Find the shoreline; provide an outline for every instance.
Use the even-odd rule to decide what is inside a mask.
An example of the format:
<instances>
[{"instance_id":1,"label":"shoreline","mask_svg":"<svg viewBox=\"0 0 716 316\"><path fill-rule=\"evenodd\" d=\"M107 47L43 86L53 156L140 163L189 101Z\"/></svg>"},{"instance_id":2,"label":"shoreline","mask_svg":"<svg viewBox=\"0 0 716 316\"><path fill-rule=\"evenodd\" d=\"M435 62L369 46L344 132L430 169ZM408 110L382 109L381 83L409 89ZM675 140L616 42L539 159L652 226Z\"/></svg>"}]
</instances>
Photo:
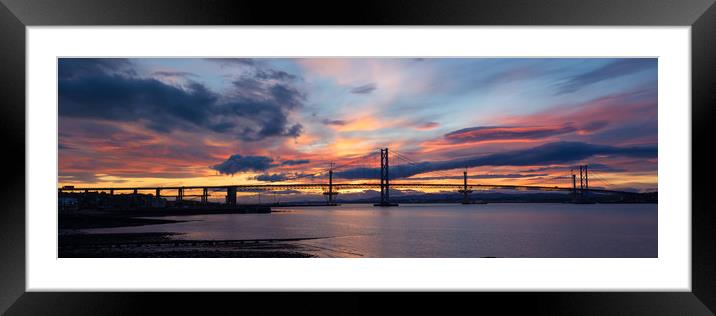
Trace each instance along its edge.
<instances>
[{"instance_id":1,"label":"shoreline","mask_svg":"<svg viewBox=\"0 0 716 316\"><path fill-rule=\"evenodd\" d=\"M181 234L156 232L144 233L85 233L82 229L126 227L188 222L184 220L174 220L150 218L145 217L228 214L268 213L264 208L238 209L220 208L222 209L162 209L100 210L60 211L58 215L58 258L149 258L153 257L170 258L304 258L317 257L296 242L315 238L272 239L264 240L185 240L172 238Z\"/></svg>"},{"instance_id":2,"label":"shoreline","mask_svg":"<svg viewBox=\"0 0 716 316\"><path fill-rule=\"evenodd\" d=\"M318 256L309 253L309 249L295 242L329 237L277 239L223 240L190 240L172 239L178 233L103 233L97 234L71 233L58 236L58 258L150 258L154 257L165 258L309 258Z\"/></svg>"},{"instance_id":3,"label":"shoreline","mask_svg":"<svg viewBox=\"0 0 716 316\"><path fill-rule=\"evenodd\" d=\"M231 208L147 208L125 209L100 209L62 210L58 211L58 229L65 229L111 228L120 227L141 226L150 225L186 222L183 220L173 220L153 218L146 218L150 217L180 216L203 215L226 214L270 214L272 211L270 207L256 206L251 207Z\"/></svg>"}]
</instances>

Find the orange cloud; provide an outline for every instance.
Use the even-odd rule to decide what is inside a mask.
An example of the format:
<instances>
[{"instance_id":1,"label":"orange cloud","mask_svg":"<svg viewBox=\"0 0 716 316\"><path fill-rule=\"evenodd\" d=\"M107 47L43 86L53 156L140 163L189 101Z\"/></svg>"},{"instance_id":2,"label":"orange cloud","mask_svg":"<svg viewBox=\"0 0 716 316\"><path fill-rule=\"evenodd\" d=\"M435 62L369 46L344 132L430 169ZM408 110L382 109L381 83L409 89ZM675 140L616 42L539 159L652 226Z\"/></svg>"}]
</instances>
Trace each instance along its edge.
<instances>
[{"instance_id":1,"label":"orange cloud","mask_svg":"<svg viewBox=\"0 0 716 316\"><path fill-rule=\"evenodd\" d=\"M431 130L437 128L439 125L439 123L435 122L428 122L421 124L416 127L415 128L422 131Z\"/></svg>"},{"instance_id":2,"label":"orange cloud","mask_svg":"<svg viewBox=\"0 0 716 316\"><path fill-rule=\"evenodd\" d=\"M376 130L382 128L382 122L371 116L365 116L352 120L347 121L344 125L334 125L334 128L338 131L344 132L355 131L367 131Z\"/></svg>"}]
</instances>

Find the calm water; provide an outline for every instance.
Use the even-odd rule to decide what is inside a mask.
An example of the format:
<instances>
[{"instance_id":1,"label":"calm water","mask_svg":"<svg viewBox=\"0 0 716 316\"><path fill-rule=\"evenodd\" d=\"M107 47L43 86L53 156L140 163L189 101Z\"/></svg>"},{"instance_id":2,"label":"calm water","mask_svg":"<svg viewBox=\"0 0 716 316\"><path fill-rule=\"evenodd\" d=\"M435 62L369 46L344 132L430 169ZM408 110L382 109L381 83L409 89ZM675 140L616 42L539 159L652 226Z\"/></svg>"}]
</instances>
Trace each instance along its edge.
<instances>
[{"instance_id":1,"label":"calm water","mask_svg":"<svg viewBox=\"0 0 716 316\"><path fill-rule=\"evenodd\" d=\"M324 239L299 241L299 243L315 249L318 255L326 257L657 257L657 204L599 204L585 205L563 204L498 204L476 205L444 204L404 204L398 207L379 208L368 205L344 205L336 207L313 207L275 208L278 212L270 214L236 214L163 217L167 219L186 220L191 222L131 227L85 230L94 233L145 232L175 232L184 234L177 237L183 239L255 239L278 238L329 237Z\"/></svg>"}]
</instances>

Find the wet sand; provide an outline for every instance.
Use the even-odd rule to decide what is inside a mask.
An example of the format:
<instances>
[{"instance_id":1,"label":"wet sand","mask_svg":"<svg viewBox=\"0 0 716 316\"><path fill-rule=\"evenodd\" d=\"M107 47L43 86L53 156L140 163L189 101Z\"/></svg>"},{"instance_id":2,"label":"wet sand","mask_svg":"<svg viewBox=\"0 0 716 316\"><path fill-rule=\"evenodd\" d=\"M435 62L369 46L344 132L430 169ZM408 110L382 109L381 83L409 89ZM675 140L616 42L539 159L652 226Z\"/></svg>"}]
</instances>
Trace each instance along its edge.
<instances>
[{"instance_id":1,"label":"wet sand","mask_svg":"<svg viewBox=\"0 0 716 316\"><path fill-rule=\"evenodd\" d=\"M232 240L195 240L189 241L172 238L178 233L133 233L111 234L87 234L81 229L153 225L182 222L178 220L172 220L141 218L145 216L169 216L226 213L247 213L246 210L179 210L105 211L82 211L71 213L59 213L58 257L62 258L230 258L304 258L317 256L310 253L312 249L300 244L303 239Z\"/></svg>"},{"instance_id":2,"label":"wet sand","mask_svg":"<svg viewBox=\"0 0 716 316\"><path fill-rule=\"evenodd\" d=\"M195 240L189 241L172 239L173 233L143 233L121 234L89 234L75 233L59 235L59 258L90 258L94 257L115 258L149 258L153 257L164 258L307 258L316 256L309 253L310 249L296 243L302 239L274 240Z\"/></svg>"}]
</instances>

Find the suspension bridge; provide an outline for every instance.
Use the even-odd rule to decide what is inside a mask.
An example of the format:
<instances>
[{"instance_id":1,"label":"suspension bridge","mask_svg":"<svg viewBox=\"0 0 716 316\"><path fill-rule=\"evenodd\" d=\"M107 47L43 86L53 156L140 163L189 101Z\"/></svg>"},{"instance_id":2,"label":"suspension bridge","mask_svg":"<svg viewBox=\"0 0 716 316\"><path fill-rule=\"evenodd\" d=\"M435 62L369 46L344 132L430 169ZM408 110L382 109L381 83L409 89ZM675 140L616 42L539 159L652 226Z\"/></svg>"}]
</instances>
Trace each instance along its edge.
<instances>
[{"instance_id":1,"label":"suspension bridge","mask_svg":"<svg viewBox=\"0 0 716 316\"><path fill-rule=\"evenodd\" d=\"M384 148L380 148L380 164L373 166L368 156L362 156L351 159L340 165L331 164L327 171L319 174L327 177L316 183L317 176L313 174L300 174L288 180L309 180L301 183L232 184L224 185L106 187L85 187L65 186L58 188L59 193L86 192L105 192L112 194L130 192L134 194L150 191L157 198L173 198L177 201L199 196L201 203L208 204L210 193L225 192L225 201L228 206L237 205L237 192L264 192L294 190L321 190L329 205L335 204L336 196L342 191L376 189L380 191L380 197L375 206L398 206L390 200L390 190L421 189L447 190L463 194L462 204L470 204L470 194L476 191L494 190L539 191L559 191L572 193L576 200L588 196L589 192L626 195L634 193L602 188L589 188L590 173L608 187L608 182L591 171L587 165L579 165L579 174L571 167L568 174L555 176L542 182L557 181L556 185L533 185L470 183L466 167L461 177L451 173L447 170L432 170L426 167L426 163L418 162L401 153ZM427 182L411 180L410 176L423 173L432 175L429 180L461 179L462 183ZM404 179L394 183L391 178L390 165L391 157L403 163L392 167L400 174L406 174L409 170L409 176L397 176ZM360 182L353 179L369 179L378 178L380 182ZM355 181L334 183L334 178L352 179ZM187 194L196 191L202 192L197 194Z\"/></svg>"}]
</instances>

